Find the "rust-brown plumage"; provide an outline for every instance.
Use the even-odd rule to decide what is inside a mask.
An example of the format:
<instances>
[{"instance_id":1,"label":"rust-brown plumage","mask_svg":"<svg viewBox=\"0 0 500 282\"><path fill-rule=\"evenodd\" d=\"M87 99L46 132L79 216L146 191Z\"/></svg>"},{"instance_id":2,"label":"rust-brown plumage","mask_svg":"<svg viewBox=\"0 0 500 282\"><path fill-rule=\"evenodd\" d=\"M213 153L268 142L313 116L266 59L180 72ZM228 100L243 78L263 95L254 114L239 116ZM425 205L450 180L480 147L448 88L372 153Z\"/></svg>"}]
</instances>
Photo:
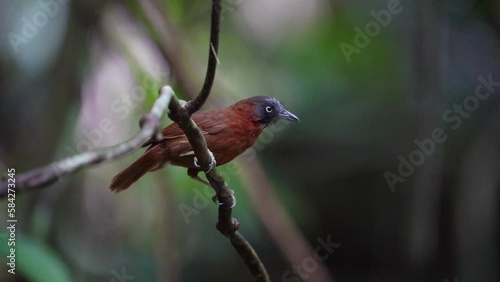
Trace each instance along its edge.
<instances>
[{"instance_id":1,"label":"rust-brown plumage","mask_svg":"<svg viewBox=\"0 0 500 282\"><path fill-rule=\"evenodd\" d=\"M226 108L197 112L191 117L201 130L206 140L208 149L213 153L217 166L222 165L232 160L254 144L264 128L281 118L293 121L298 121L297 117L285 109L284 105L274 97L256 96L241 101ZM188 168L188 174L195 179L200 180L197 175L202 169L195 164L194 153L187 138L177 124L173 123L162 130L163 140L159 142L150 141L142 146L150 146L146 152L137 160L114 177L110 186L111 191L118 192L127 188L146 173L164 167L167 163Z\"/></svg>"}]
</instances>

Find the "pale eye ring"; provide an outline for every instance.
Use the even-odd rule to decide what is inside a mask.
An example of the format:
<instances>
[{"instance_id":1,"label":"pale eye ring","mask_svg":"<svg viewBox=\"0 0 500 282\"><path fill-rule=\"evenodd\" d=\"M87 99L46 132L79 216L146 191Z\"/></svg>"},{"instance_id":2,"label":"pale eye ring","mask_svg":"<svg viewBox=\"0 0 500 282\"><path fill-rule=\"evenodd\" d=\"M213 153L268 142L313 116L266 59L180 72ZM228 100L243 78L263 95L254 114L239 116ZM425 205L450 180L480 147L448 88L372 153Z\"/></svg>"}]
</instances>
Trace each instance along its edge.
<instances>
[{"instance_id":1,"label":"pale eye ring","mask_svg":"<svg viewBox=\"0 0 500 282\"><path fill-rule=\"evenodd\" d=\"M274 109L270 106L266 106L265 110L267 111L265 112L271 113L273 110Z\"/></svg>"}]
</instances>

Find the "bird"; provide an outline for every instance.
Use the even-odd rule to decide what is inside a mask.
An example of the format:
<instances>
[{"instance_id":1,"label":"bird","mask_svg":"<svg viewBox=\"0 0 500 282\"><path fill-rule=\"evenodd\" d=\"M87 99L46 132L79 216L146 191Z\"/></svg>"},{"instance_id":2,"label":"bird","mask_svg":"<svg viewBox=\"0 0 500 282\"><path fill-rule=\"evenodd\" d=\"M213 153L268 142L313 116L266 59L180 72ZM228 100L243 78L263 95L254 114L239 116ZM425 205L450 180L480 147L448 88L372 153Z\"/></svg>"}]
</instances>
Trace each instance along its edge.
<instances>
[{"instance_id":1,"label":"bird","mask_svg":"<svg viewBox=\"0 0 500 282\"><path fill-rule=\"evenodd\" d=\"M222 165L231 161L252 146L263 131L280 119L291 121L300 121L298 117L286 109L284 104L274 97L266 96L254 96L238 102L228 107L196 112L192 115L192 119L202 132L213 161L211 167ZM146 173L160 169L168 164L187 168L188 176L207 185L208 182L199 177L198 173L204 170L198 164L193 150L186 136L175 122L162 129L162 137L159 142L151 139L141 146L144 147L149 146L145 153L129 166L117 174L112 180L109 188L116 193L128 188Z\"/></svg>"}]
</instances>

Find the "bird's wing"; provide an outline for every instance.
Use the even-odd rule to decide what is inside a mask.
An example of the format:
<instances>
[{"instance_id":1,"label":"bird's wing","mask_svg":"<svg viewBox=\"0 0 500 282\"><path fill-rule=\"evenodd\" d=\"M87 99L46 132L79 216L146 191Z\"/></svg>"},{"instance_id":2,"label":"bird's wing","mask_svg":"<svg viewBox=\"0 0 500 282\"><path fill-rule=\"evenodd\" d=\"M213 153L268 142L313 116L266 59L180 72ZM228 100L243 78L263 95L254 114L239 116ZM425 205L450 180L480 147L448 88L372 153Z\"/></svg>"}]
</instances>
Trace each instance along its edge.
<instances>
[{"instance_id":1,"label":"bird's wing","mask_svg":"<svg viewBox=\"0 0 500 282\"><path fill-rule=\"evenodd\" d=\"M222 109L213 110L198 112L192 115L193 120L201 130L204 135L211 134L209 135L214 135L221 132L226 128L227 124L226 120L229 118L227 114L226 115ZM162 132L163 140L171 140L179 138L185 138L184 132L182 131L176 123L173 123L168 126L164 128ZM142 146L143 147L153 144L158 143L151 139Z\"/></svg>"}]
</instances>

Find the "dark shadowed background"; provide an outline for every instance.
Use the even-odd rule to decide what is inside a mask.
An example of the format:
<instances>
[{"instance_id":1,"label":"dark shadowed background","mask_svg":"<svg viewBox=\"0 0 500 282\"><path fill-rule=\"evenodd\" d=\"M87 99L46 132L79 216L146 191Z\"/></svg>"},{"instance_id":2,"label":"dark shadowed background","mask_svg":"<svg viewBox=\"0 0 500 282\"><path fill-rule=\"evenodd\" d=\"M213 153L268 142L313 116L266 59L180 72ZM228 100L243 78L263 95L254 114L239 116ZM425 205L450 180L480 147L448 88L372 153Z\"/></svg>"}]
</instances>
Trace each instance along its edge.
<instances>
[{"instance_id":1,"label":"dark shadowed background","mask_svg":"<svg viewBox=\"0 0 500 282\"><path fill-rule=\"evenodd\" d=\"M219 66L214 88L205 108L224 107L251 95L274 95L301 119L301 123L279 123L266 131L254 148L221 169L238 202L233 214L241 222L241 231L257 250L274 281L435 281L499 281L500 97L500 2L496 0L422 1L400 0L353 1L301 0L223 0ZM0 175L5 176L8 168L15 168L17 174L74 154L117 144L131 138L138 130L139 117L150 109L162 84L172 85L180 98L189 99L189 89L200 90L207 62L211 1L154 0L128 1L25 0L0 3ZM0 199L0 281L252 281L249 271L225 239L216 230L217 207L209 200L213 192L190 179L183 168L169 167L145 176L129 190L113 195L108 188L111 178L141 154L142 150L132 155L67 176L53 186L16 196L16 276L8 273L7 199ZM171 123L165 116L162 124Z\"/></svg>"}]
</instances>

